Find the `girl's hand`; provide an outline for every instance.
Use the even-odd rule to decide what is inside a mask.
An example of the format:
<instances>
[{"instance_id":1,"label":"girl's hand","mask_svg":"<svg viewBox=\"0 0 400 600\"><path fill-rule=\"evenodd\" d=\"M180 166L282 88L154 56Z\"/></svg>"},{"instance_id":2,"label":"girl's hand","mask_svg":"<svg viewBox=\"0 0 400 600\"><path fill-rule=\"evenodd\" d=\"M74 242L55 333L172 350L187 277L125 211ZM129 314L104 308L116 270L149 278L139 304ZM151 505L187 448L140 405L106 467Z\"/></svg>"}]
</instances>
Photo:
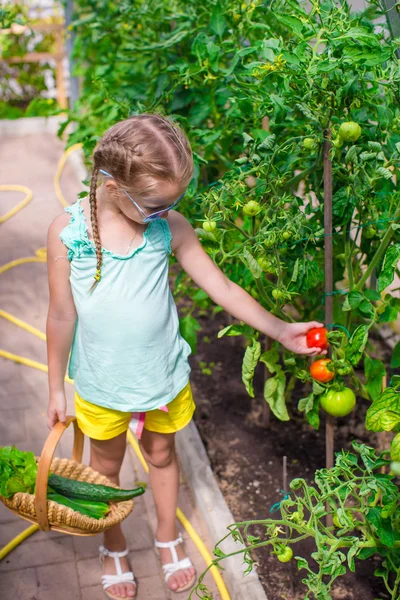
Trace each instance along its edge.
<instances>
[{"instance_id":1,"label":"girl's hand","mask_svg":"<svg viewBox=\"0 0 400 600\"><path fill-rule=\"evenodd\" d=\"M284 327L281 332L277 340L280 343L289 350L295 353L313 356L318 355L327 355L327 350L322 350L319 348L314 347L308 348L306 340L306 335L309 330L313 328L324 327L324 324L317 322L309 322L303 323L285 323Z\"/></svg>"},{"instance_id":2,"label":"girl's hand","mask_svg":"<svg viewBox=\"0 0 400 600\"><path fill-rule=\"evenodd\" d=\"M51 430L58 421L65 423L66 421L66 412L67 404L64 390L59 392L50 394L50 398L48 406L47 415L48 418L47 423L49 429Z\"/></svg>"}]
</instances>

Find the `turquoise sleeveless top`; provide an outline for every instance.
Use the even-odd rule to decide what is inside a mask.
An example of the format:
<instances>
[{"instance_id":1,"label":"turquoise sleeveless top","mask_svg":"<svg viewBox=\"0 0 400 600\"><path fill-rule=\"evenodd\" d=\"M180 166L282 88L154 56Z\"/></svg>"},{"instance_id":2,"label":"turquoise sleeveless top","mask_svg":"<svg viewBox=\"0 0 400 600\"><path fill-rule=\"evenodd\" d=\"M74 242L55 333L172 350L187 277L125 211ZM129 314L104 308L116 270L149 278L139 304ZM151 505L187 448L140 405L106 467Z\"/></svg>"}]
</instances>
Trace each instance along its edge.
<instances>
[{"instance_id":1,"label":"turquoise sleeveless top","mask_svg":"<svg viewBox=\"0 0 400 600\"><path fill-rule=\"evenodd\" d=\"M170 290L168 276L171 234L167 220L161 219L150 222L144 232L142 244L126 255L119 255L103 248L103 259L101 280L93 291L89 293L96 269L95 245L88 237L86 220L80 199L64 210L72 215L70 222L60 233L60 238L68 249L68 258L70 262L70 281L77 314L77 318L67 374L74 380L76 390L83 399L97 405L128 412L143 412L159 408L173 400L188 382L190 370L188 359L190 347L180 334L177 309Z\"/></svg>"}]
</instances>

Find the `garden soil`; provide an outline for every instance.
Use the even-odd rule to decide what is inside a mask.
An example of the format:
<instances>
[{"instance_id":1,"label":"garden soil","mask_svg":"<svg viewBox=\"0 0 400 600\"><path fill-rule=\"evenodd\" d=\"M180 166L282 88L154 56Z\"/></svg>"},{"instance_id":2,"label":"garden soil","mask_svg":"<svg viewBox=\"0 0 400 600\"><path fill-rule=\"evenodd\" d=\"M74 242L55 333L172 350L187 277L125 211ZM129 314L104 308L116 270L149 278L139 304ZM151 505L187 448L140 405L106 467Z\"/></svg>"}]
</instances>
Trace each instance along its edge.
<instances>
[{"instance_id":1,"label":"garden soil","mask_svg":"<svg viewBox=\"0 0 400 600\"><path fill-rule=\"evenodd\" d=\"M214 320L198 317L202 325L196 355L191 358L193 385L197 407L195 421L207 451L213 470L226 501L236 521L271 518L270 507L282 499L283 457L287 457L288 481L301 476L312 484L314 470L325 467L325 430L323 416L320 431L313 430L296 410L297 401L306 394L300 385L293 393L292 418L290 422L280 422L272 414L269 427L261 426L263 398L262 394L263 374L262 366L256 373L255 383L256 399L249 398L241 381L241 365L243 354L241 338L216 337L218 332L226 323L226 315L219 313ZM283 565L265 548L255 552L258 573L269 600L300 600L306 596L306 588L301 581L306 571L298 571L295 560ZM372 558L367 561L356 561L356 571L337 579L331 592L333 600L385 600L389 597L380 580L372 575L379 564L379 559ZM377 436L365 430L364 422L367 405L359 402L357 408L348 418L336 420L335 451L350 449L352 439L377 447ZM295 554L309 558L314 549L312 542L306 541L296 545ZM390 351L377 340L380 357L387 365L390 361ZM211 375L201 372L209 367L212 371Z\"/></svg>"}]
</instances>

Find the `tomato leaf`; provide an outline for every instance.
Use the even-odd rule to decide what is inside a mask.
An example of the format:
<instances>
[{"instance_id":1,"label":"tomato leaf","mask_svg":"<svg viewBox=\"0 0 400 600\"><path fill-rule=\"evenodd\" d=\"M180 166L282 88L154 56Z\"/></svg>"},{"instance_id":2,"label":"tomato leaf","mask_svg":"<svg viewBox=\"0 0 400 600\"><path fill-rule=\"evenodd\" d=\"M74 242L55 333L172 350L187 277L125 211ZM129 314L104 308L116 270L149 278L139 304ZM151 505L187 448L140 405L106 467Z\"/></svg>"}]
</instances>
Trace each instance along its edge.
<instances>
[{"instance_id":1,"label":"tomato leaf","mask_svg":"<svg viewBox=\"0 0 400 600\"><path fill-rule=\"evenodd\" d=\"M358 552L359 552L361 540L353 536L352 540L352 544L347 554L347 559L350 571L355 572L355 563L354 559Z\"/></svg>"},{"instance_id":2,"label":"tomato leaf","mask_svg":"<svg viewBox=\"0 0 400 600\"><path fill-rule=\"evenodd\" d=\"M365 373L366 379L366 388L372 400L376 400L381 392L382 390L382 380L386 373L386 369L384 363L381 361L376 359L372 359L366 355L364 362Z\"/></svg>"},{"instance_id":3,"label":"tomato leaf","mask_svg":"<svg viewBox=\"0 0 400 600\"><path fill-rule=\"evenodd\" d=\"M201 328L199 322L191 315L189 314L181 318L179 322L181 335L190 346L193 354L195 354L197 349L197 333Z\"/></svg>"},{"instance_id":4,"label":"tomato leaf","mask_svg":"<svg viewBox=\"0 0 400 600\"><path fill-rule=\"evenodd\" d=\"M398 433L391 442L390 451L391 458L393 461L400 462L400 433Z\"/></svg>"},{"instance_id":5,"label":"tomato leaf","mask_svg":"<svg viewBox=\"0 0 400 600\"><path fill-rule=\"evenodd\" d=\"M316 430L320 429L319 428L320 423L319 408L319 398L314 396L314 403L312 408L306 414L307 419L309 424Z\"/></svg>"},{"instance_id":6,"label":"tomato leaf","mask_svg":"<svg viewBox=\"0 0 400 600\"><path fill-rule=\"evenodd\" d=\"M269 136L264 139L264 140L257 148L258 151L263 150L272 150L275 144L276 138L275 134L270 134Z\"/></svg>"},{"instance_id":7,"label":"tomato leaf","mask_svg":"<svg viewBox=\"0 0 400 600\"><path fill-rule=\"evenodd\" d=\"M233 324L224 328L218 332L217 337L222 338L225 334L229 337L239 336L242 335L248 339L252 338L254 334L254 329L249 326L245 324Z\"/></svg>"},{"instance_id":8,"label":"tomato leaf","mask_svg":"<svg viewBox=\"0 0 400 600\"><path fill-rule=\"evenodd\" d=\"M342 310L345 311L349 311L358 307L361 302L364 298L363 294L361 292L355 291L351 291L350 293L346 295L343 305Z\"/></svg>"},{"instance_id":9,"label":"tomato leaf","mask_svg":"<svg viewBox=\"0 0 400 600\"><path fill-rule=\"evenodd\" d=\"M298 407L297 407L300 412L305 412L306 414L311 410L312 410L314 403L314 395L315 394L311 393L306 397L301 399L298 403Z\"/></svg>"},{"instance_id":10,"label":"tomato leaf","mask_svg":"<svg viewBox=\"0 0 400 600\"><path fill-rule=\"evenodd\" d=\"M352 310L357 309L363 314L369 317L373 318L375 313L372 305L370 301L361 293L357 291L351 291L346 297L342 307L342 311L348 311Z\"/></svg>"},{"instance_id":11,"label":"tomato leaf","mask_svg":"<svg viewBox=\"0 0 400 600\"><path fill-rule=\"evenodd\" d=\"M392 358L391 359L391 368L395 369L400 367L400 340L395 346L393 350Z\"/></svg>"},{"instance_id":12,"label":"tomato leaf","mask_svg":"<svg viewBox=\"0 0 400 600\"><path fill-rule=\"evenodd\" d=\"M272 349L264 352L260 357L260 361L264 363L271 374L274 374L279 368L279 364L277 368L277 364L279 359L279 353L275 344Z\"/></svg>"},{"instance_id":13,"label":"tomato leaf","mask_svg":"<svg viewBox=\"0 0 400 600\"><path fill-rule=\"evenodd\" d=\"M221 37L225 30L227 25L224 15L223 10L219 2L218 2L214 8L211 17L210 24L210 28L217 36Z\"/></svg>"},{"instance_id":14,"label":"tomato leaf","mask_svg":"<svg viewBox=\"0 0 400 600\"><path fill-rule=\"evenodd\" d=\"M285 393L286 380L284 372L281 370L273 377L271 377L266 380L264 388L264 397L271 409L271 410L276 417L282 421L289 421L290 419L287 409L285 399Z\"/></svg>"},{"instance_id":15,"label":"tomato leaf","mask_svg":"<svg viewBox=\"0 0 400 600\"><path fill-rule=\"evenodd\" d=\"M384 261L383 266L378 278L378 291L381 292L393 282L395 270L400 259L400 244L396 244L389 247L386 252Z\"/></svg>"},{"instance_id":16,"label":"tomato leaf","mask_svg":"<svg viewBox=\"0 0 400 600\"><path fill-rule=\"evenodd\" d=\"M262 270L260 266L257 261L247 249L245 248L243 252L243 256L245 264L247 265L254 278L258 279L262 273Z\"/></svg>"},{"instance_id":17,"label":"tomato leaf","mask_svg":"<svg viewBox=\"0 0 400 600\"><path fill-rule=\"evenodd\" d=\"M400 393L388 386L372 404L367 411L366 418L366 429L373 431L390 431L400 423Z\"/></svg>"},{"instance_id":18,"label":"tomato leaf","mask_svg":"<svg viewBox=\"0 0 400 600\"><path fill-rule=\"evenodd\" d=\"M303 28L303 24L301 20L294 16L285 15L281 15L277 10L274 14L275 18L284 26L290 29L294 34L300 34Z\"/></svg>"},{"instance_id":19,"label":"tomato leaf","mask_svg":"<svg viewBox=\"0 0 400 600\"><path fill-rule=\"evenodd\" d=\"M261 353L261 345L258 341L253 338L253 344L247 347L244 356L242 366L242 380L246 388L246 390L251 397L254 398L254 394L253 381L255 369L258 363Z\"/></svg>"},{"instance_id":20,"label":"tomato leaf","mask_svg":"<svg viewBox=\"0 0 400 600\"><path fill-rule=\"evenodd\" d=\"M366 516L367 520L371 525L373 529L375 529L378 536L382 543L387 546L393 547L395 541L394 532L391 524L391 520L382 518L381 511L382 509L379 507L372 507L371 509L370 507Z\"/></svg>"},{"instance_id":21,"label":"tomato leaf","mask_svg":"<svg viewBox=\"0 0 400 600\"><path fill-rule=\"evenodd\" d=\"M365 349L368 340L368 336L369 326L365 325L361 325L357 327L350 339L346 348L346 357L353 366L356 366L360 360Z\"/></svg>"}]
</instances>

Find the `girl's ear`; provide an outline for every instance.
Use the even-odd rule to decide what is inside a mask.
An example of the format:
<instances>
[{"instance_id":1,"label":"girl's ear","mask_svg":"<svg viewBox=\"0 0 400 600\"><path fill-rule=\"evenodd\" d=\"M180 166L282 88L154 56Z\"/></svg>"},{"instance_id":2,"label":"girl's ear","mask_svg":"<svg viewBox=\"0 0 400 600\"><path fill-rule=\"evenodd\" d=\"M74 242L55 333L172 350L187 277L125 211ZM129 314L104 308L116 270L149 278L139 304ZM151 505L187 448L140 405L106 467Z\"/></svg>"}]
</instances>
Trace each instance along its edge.
<instances>
[{"instance_id":1,"label":"girl's ear","mask_svg":"<svg viewBox=\"0 0 400 600\"><path fill-rule=\"evenodd\" d=\"M119 192L118 187L115 181L108 179L105 183L106 190L107 192L111 197L116 196L120 193Z\"/></svg>"}]
</instances>

